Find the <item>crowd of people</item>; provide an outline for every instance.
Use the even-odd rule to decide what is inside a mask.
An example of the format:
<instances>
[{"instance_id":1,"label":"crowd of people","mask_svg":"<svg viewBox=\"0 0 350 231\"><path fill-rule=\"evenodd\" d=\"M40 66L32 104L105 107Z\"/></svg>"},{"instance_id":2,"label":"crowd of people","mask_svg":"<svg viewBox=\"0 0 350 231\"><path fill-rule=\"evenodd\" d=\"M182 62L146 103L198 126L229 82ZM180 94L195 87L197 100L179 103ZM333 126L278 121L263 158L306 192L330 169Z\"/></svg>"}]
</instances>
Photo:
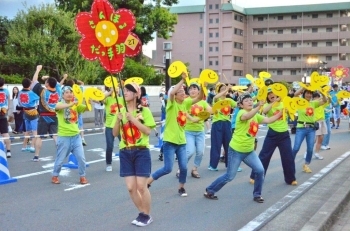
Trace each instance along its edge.
<instances>
[{"instance_id":1,"label":"crowd of people","mask_svg":"<svg viewBox=\"0 0 350 231\"><path fill-rule=\"evenodd\" d=\"M120 87L105 88L103 101L94 102L95 126L104 126L106 145L106 172L112 172L112 156L115 138L118 137L120 153L120 176L124 178L130 197L139 213L131 223L138 226L148 226L153 220L150 214L151 208L151 195L149 189L155 182L172 171L176 158L178 163L178 169L176 173L179 183L177 190L181 197L188 196L185 186L190 162L190 177L201 179L200 168L205 150L205 133L210 134L211 140L210 158L207 168L211 171L218 171L219 161L225 162L226 172L215 180L204 189L204 198L218 200L217 192L226 184L234 179L237 173L242 170L240 166L243 161L251 170L249 182L254 185L253 194L253 202L264 203L262 192L264 181L271 158L276 148L279 148L285 184L297 186L295 160L304 139L306 140L307 150L304 156L305 162L302 167L303 172L312 173L310 166L313 157L322 161L320 150L330 150L329 143L332 128L339 129L341 106L337 98L338 86L334 84L329 98L318 93L303 89L288 92L291 97L301 97L309 102L309 107L297 111L295 138L293 147L292 145L288 121L282 118L283 102L268 88L267 99L258 101L253 86L249 84L245 91L234 91L230 84L218 83L207 92L203 92L202 85L195 81L186 86L186 74L182 73L180 81L160 96L162 104L162 119L166 119L160 160L164 161L164 166L152 172L149 137L153 130L158 135L154 118L150 109L149 99L144 87L132 82ZM69 78L66 73L60 82L50 76L43 76L45 87L40 84L38 80L42 66L38 65L32 79L25 78L22 82L22 89L12 88L13 112L15 121L14 134L24 132L25 136L33 136L31 146L27 146L28 139L24 139L22 151L28 151L34 153L33 161L38 162L44 136L51 135L57 148L51 180L53 184L60 184L59 175L64 161L71 153L76 156L78 163L79 182L87 185L85 156L83 146L87 145L84 139L82 115L87 109L86 105L78 103L73 93L73 84L83 85L83 83ZM0 77L0 96L6 100L0 101L0 131L6 146L7 159L11 157L11 146L8 127L8 104L10 96L4 85L4 79ZM267 124L268 130L260 152L256 153L257 141L256 137L260 124ZM211 114L210 119L199 117L201 111ZM265 82L267 87L274 83L270 80ZM218 104L224 105L217 109Z\"/></svg>"}]
</instances>

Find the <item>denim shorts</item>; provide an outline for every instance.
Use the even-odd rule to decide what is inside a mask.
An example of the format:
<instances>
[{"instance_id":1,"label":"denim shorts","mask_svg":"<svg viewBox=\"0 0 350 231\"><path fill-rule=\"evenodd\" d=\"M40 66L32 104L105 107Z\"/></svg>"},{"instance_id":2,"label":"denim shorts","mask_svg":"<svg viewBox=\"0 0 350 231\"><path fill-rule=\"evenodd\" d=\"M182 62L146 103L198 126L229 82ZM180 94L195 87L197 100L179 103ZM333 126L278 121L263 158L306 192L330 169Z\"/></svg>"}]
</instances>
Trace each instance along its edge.
<instances>
[{"instance_id":1,"label":"denim shorts","mask_svg":"<svg viewBox=\"0 0 350 231\"><path fill-rule=\"evenodd\" d=\"M24 122L26 131L37 131L38 125L38 118L37 118L33 120L24 119Z\"/></svg>"},{"instance_id":2,"label":"denim shorts","mask_svg":"<svg viewBox=\"0 0 350 231\"><path fill-rule=\"evenodd\" d=\"M140 149L128 150L124 149L120 150L120 176L123 177L132 176L145 177L149 177L151 173L151 158L150 151L147 147L147 149Z\"/></svg>"}]
</instances>

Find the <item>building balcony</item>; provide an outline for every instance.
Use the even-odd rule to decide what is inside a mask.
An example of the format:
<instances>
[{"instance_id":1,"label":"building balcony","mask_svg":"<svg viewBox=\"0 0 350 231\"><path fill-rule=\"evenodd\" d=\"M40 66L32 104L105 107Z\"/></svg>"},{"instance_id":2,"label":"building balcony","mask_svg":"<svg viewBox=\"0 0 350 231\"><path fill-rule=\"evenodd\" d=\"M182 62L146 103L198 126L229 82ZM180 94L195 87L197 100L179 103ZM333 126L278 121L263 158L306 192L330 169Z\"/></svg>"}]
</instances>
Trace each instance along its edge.
<instances>
[{"instance_id":1,"label":"building balcony","mask_svg":"<svg viewBox=\"0 0 350 231\"><path fill-rule=\"evenodd\" d=\"M302 66L304 62L299 61L295 61L291 62L290 60L284 60L286 61L279 62L275 61L257 62L252 62L251 66L253 70L254 69L301 69Z\"/></svg>"},{"instance_id":2,"label":"building balcony","mask_svg":"<svg viewBox=\"0 0 350 231\"><path fill-rule=\"evenodd\" d=\"M338 25L338 21L342 18L337 17L329 18L305 18L304 16L303 25L305 27L313 27L311 26L320 27L322 24L322 27L334 25Z\"/></svg>"}]
</instances>

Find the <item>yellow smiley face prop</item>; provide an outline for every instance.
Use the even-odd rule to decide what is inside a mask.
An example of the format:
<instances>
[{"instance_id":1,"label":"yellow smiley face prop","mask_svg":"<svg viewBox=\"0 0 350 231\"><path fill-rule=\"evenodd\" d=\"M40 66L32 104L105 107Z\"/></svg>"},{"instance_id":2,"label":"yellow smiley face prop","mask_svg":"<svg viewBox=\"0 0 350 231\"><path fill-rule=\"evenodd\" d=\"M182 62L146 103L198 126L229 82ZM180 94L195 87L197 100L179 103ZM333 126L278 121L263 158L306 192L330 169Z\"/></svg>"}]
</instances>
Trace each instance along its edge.
<instances>
[{"instance_id":1,"label":"yellow smiley face prop","mask_svg":"<svg viewBox=\"0 0 350 231\"><path fill-rule=\"evenodd\" d=\"M267 86L264 86L260 88L257 95L257 100L261 101L265 101L267 97L268 93L268 89Z\"/></svg>"},{"instance_id":2,"label":"yellow smiley face prop","mask_svg":"<svg viewBox=\"0 0 350 231\"><path fill-rule=\"evenodd\" d=\"M245 86L234 86L233 85L232 90L237 91L242 91L247 89L249 87Z\"/></svg>"},{"instance_id":3,"label":"yellow smiley face prop","mask_svg":"<svg viewBox=\"0 0 350 231\"><path fill-rule=\"evenodd\" d=\"M198 117L202 120L206 120L208 117L209 119L210 113L206 111L201 111L203 112L199 112L197 115L197 117Z\"/></svg>"},{"instance_id":4,"label":"yellow smiley face prop","mask_svg":"<svg viewBox=\"0 0 350 231\"><path fill-rule=\"evenodd\" d=\"M221 100L215 103L212 108L213 113L216 114L217 112L218 111L227 106L230 106L230 101L226 99L225 100Z\"/></svg>"},{"instance_id":5,"label":"yellow smiley face prop","mask_svg":"<svg viewBox=\"0 0 350 231\"><path fill-rule=\"evenodd\" d=\"M326 97L330 97L329 91L330 93L331 87L329 85L325 85L327 86L322 87L320 91L320 93Z\"/></svg>"},{"instance_id":6,"label":"yellow smiley face prop","mask_svg":"<svg viewBox=\"0 0 350 231\"><path fill-rule=\"evenodd\" d=\"M175 62L171 63L167 71L168 71L168 73L169 77L174 78L176 78L180 76L184 71L187 75L187 68L185 64L183 62L179 61L173 61Z\"/></svg>"},{"instance_id":7,"label":"yellow smiley face prop","mask_svg":"<svg viewBox=\"0 0 350 231\"><path fill-rule=\"evenodd\" d=\"M302 109L307 109L305 108L309 107L309 103L306 99L298 97L293 97L292 100L293 104L296 106L297 110Z\"/></svg>"},{"instance_id":8,"label":"yellow smiley face prop","mask_svg":"<svg viewBox=\"0 0 350 231\"><path fill-rule=\"evenodd\" d=\"M274 94L279 97L280 97L281 101L282 100L288 95L288 90L286 86L280 83L275 83L269 86Z\"/></svg>"},{"instance_id":9,"label":"yellow smiley face prop","mask_svg":"<svg viewBox=\"0 0 350 231\"><path fill-rule=\"evenodd\" d=\"M130 77L132 78L127 78L129 79L125 80L124 85L132 83L135 83L139 85L142 85L143 81L144 80L140 77Z\"/></svg>"},{"instance_id":10,"label":"yellow smiley face prop","mask_svg":"<svg viewBox=\"0 0 350 231\"><path fill-rule=\"evenodd\" d=\"M72 87L74 96L78 101L78 105L82 104L83 100L83 93L79 85L75 84Z\"/></svg>"},{"instance_id":11,"label":"yellow smiley face prop","mask_svg":"<svg viewBox=\"0 0 350 231\"><path fill-rule=\"evenodd\" d=\"M86 105L89 111L91 111L91 106L90 99L96 101L101 101L105 98L104 94L101 90L94 88L87 88L84 92L84 96Z\"/></svg>"},{"instance_id":12,"label":"yellow smiley face prop","mask_svg":"<svg viewBox=\"0 0 350 231\"><path fill-rule=\"evenodd\" d=\"M283 112L283 117L284 121L286 119L286 115L284 114L286 114L285 110L287 110L290 118L294 121L295 119L295 114L297 110L297 106L296 105L289 96L286 96L283 100L284 111Z\"/></svg>"},{"instance_id":13,"label":"yellow smiley face prop","mask_svg":"<svg viewBox=\"0 0 350 231\"><path fill-rule=\"evenodd\" d=\"M246 74L245 78L246 77L251 83L254 83L255 79L254 78L251 74Z\"/></svg>"},{"instance_id":14,"label":"yellow smiley face prop","mask_svg":"<svg viewBox=\"0 0 350 231\"><path fill-rule=\"evenodd\" d=\"M104 79L104 84L107 88L108 87L112 88L113 86L113 84L114 82L114 86L116 87L118 86L118 82L116 78L111 76L109 76ZM113 79L113 83L112 82L112 78Z\"/></svg>"},{"instance_id":15,"label":"yellow smiley face prop","mask_svg":"<svg viewBox=\"0 0 350 231\"><path fill-rule=\"evenodd\" d=\"M263 88L265 85L265 83L262 77L260 77L254 81L254 84L259 88Z\"/></svg>"},{"instance_id":16,"label":"yellow smiley face prop","mask_svg":"<svg viewBox=\"0 0 350 231\"><path fill-rule=\"evenodd\" d=\"M271 74L268 72L263 71L259 73L259 77L264 78L271 78Z\"/></svg>"},{"instance_id":17,"label":"yellow smiley face prop","mask_svg":"<svg viewBox=\"0 0 350 231\"><path fill-rule=\"evenodd\" d=\"M211 83L216 83L219 79L219 78L216 72L210 69L204 69L200 74L200 81L204 83L204 82Z\"/></svg>"},{"instance_id":18,"label":"yellow smiley face prop","mask_svg":"<svg viewBox=\"0 0 350 231\"><path fill-rule=\"evenodd\" d=\"M345 98L350 98L350 92L349 92L342 90L343 91L339 91L336 96L337 96L338 100Z\"/></svg>"},{"instance_id":19,"label":"yellow smiley face prop","mask_svg":"<svg viewBox=\"0 0 350 231\"><path fill-rule=\"evenodd\" d=\"M319 89L319 86L315 85L312 85L308 86L305 84L301 82L298 82L301 87L307 90L311 91L315 91Z\"/></svg>"}]
</instances>

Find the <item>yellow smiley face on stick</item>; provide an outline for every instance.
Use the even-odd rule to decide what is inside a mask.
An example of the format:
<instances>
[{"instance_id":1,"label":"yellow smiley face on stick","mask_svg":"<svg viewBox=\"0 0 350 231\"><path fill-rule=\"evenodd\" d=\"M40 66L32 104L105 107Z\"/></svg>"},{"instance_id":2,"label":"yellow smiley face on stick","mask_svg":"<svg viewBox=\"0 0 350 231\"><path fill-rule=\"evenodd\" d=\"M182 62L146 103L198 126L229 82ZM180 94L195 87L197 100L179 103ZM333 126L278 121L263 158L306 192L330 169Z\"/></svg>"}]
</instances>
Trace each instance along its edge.
<instances>
[{"instance_id":1,"label":"yellow smiley face on stick","mask_svg":"<svg viewBox=\"0 0 350 231\"><path fill-rule=\"evenodd\" d=\"M107 87L111 88L113 87L113 83L115 88L116 87L118 86L118 82L116 78L111 76L109 76L105 78L104 81L104 85Z\"/></svg>"},{"instance_id":2,"label":"yellow smiley face on stick","mask_svg":"<svg viewBox=\"0 0 350 231\"><path fill-rule=\"evenodd\" d=\"M212 83L210 84L216 83L219 79L218 74L214 71L210 69L205 69L200 73L200 77L199 78L202 83L206 82L207 83Z\"/></svg>"},{"instance_id":3,"label":"yellow smiley face on stick","mask_svg":"<svg viewBox=\"0 0 350 231\"><path fill-rule=\"evenodd\" d=\"M142 85L143 81L144 80L140 77L132 77L128 78L126 81L125 79L124 85L132 83L135 83L139 85Z\"/></svg>"},{"instance_id":4,"label":"yellow smiley face on stick","mask_svg":"<svg viewBox=\"0 0 350 231\"><path fill-rule=\"evenodd\" d=\"M78 101L78 105L82 104L83 100L83 93L79 85L75 84L72 87L73 92L74 96Z\"/></svg>"}]
</instances>

